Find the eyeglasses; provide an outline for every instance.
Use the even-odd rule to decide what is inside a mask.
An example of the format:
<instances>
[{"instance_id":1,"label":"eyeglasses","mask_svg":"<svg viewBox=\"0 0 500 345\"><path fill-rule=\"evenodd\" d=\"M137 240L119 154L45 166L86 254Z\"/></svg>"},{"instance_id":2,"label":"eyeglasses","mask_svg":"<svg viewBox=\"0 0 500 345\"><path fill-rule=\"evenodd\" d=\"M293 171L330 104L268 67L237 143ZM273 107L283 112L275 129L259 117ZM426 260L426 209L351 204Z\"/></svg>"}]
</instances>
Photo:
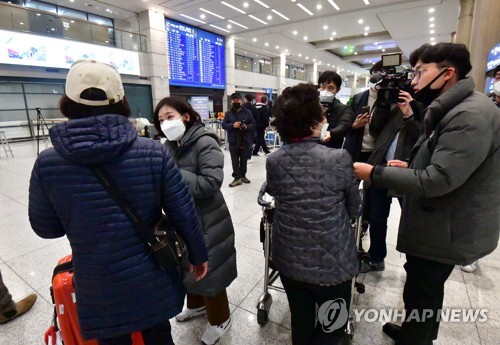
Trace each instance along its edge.
<instances>
[{"instance_id":1,"label":"eyeglasses","mask_svg":"<svg viewBox=\"0 0 500 345\"><path fill-rule=\"evenodd\" d=\"M448 68L448 66L443 66L441 67L430 67L426 69L420 69L416 71L413 72L413 75L411 79L417 78L418 81L421 77L423 73L423 72L434 69L441 69Z\"/></svg>"}]
</instances>

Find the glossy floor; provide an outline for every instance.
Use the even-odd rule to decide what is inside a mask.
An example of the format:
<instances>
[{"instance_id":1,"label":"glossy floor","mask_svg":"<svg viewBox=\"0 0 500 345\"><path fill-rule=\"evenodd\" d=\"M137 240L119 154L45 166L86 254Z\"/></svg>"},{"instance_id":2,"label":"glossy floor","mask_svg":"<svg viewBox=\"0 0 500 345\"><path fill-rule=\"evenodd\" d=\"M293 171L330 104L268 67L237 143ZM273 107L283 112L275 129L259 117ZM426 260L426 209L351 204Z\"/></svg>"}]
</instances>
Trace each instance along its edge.
<instances>
[{"instance_id":1,"label":"glossy floor","mask_svg":"<svg viewBox=\"0 0 500 345\"><path fill-rule=\"evenodd\" d=\"M51 323L52 307L49 294L49 287L52 270L58 259L70 253L70 248L66 239L46 240L37 237L30 228L27 215L29 178L36 155L36 145L30 141L12 145L16 158L6 158L2 149L0 163L0 268L6 284L16 300L32 292L39 294L38 301L29 313L5 325L0 325L0 345L43 344L43 334ZM225 178L223 192L235 226L238 267L238 277L229 288L228 292L233 322L232 327L219 343L223 345L278 344L290 344L290 317L286 296L282 293L272 291L273 303L270 314L270 322L264 327L258 326L256 318L256 305L263 288L264 259L258 229L262 211L256 202L257 192L265 178L265 157L254 157L247 176L252 183L232 188L227 186L232 179L229 152L224 151L226 157ZM499 344L500 333L500 249L481 261L478 270L472 274L464 273L456 267L446 285L444 308L488 308L487 322L454 322L442 323L438 340L435 344L444 345L461 344L480 345ZM388 254L385 271L363 275L358 278L366 283L366 293L355 297L356 308L403 308L402 293L405 277L403 266L405 259L395 248L400 211L396 201L392 207L387 241L388 245ZM394 344L382 331L382 322L377 321L371 322L362 318L355 328L354 344ZM173 336L177 345L200 344L200 339L206 325L206 319L201 318L182 324L172 320Z\"/></svg>"}]
</instances>

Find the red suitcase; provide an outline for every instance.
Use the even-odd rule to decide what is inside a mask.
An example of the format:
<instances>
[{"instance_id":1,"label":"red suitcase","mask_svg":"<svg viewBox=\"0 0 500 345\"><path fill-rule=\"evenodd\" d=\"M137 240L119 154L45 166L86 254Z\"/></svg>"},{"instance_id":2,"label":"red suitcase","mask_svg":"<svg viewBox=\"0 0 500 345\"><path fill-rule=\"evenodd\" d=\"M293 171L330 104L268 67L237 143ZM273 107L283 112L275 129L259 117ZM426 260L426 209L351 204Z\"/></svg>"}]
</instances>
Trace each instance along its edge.
<instances>
[{"instance_id":1,"label":"red suitcase","mask_svg":"<svg viewBox=\"0 0 500 345\"><path fill-rule=\"evenodd\" d=\"M45 344L50 345L57 345L61 344L68 345L98 345L97 340L85 340L81 334L76 305L75 290L73 284L73 273L72 254L58 260L58 264L55 269L52 281L51 295L54 306L54 317L53 324L45 334ZM133 345L144 345L140 332L137 332L132 334Z\"/></svg>"}]
</instances>

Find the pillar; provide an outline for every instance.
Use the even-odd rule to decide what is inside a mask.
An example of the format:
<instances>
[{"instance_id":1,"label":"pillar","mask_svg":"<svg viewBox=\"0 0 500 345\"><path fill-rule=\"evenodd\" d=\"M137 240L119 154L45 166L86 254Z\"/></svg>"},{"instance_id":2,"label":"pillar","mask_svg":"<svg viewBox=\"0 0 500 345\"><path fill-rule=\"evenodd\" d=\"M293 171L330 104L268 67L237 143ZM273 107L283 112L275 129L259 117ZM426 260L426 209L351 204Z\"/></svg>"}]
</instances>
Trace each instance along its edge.
<instances>
[{"instance_id":1,"label":"pillar","mask_svg":"<svg viewBox=\"0 0 500 345\"><path fill-rule=\"evenodd\" d=\"M235 87L236 83L235 78L235 37L233 36L226 37L225 59L226 83L226 87L223 99L223 109L226 110L230 108L230 107L227 103L230 95L235 92Z\"/></svg>"},{"instance_id":2,"label":"pillar","mask_svg":"<svg viewBox=\"0 0 500 345\"><path fill-rule=\"evenodd\" d=\"M287 87L286 78L286 55L285 53L281 53L278 59L279 59L278 82L279 84L277 92L279 96L286 87Z\"/></svg>"},{"instance_id":3,"label":"pillar","mask_svg":"<svg viewBox=\"0 0 500 345\"><path fill-rule=\"evenodd\" d=\"M460 0L460 6L457 24L456 34L453 43L460 43L465 44L468 48L469 46L472 27L474 8L474 0Z\"/></svg>"}]
</instances>

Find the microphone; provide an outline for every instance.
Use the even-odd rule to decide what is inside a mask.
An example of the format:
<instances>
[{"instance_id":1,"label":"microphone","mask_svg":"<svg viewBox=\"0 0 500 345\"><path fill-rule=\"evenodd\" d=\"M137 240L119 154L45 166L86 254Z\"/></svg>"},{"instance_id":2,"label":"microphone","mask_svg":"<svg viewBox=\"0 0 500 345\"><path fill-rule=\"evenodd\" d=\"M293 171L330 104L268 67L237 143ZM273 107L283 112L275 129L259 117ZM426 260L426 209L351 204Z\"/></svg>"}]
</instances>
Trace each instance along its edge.
<instances>
[{"instance_id":1,"label":"microphone","mask_svg":"<svg viewBox=\"0 0 500 345\"><path fill-rule=\"evenodd\" d=\"M369 80L370 83L375 84L382 80L383 78L383 74L379 72L380 73L376 73L371 76Z\"/></svg>"},{"instance_id":2,"label":"microphone","mask_svg":"<svg viewBox=\"0 0 500 345\"><path fill-rule=\"evenodd\" d=\"M38 112L36 113L39 114L41 113L41 108L38 107L34 109Z\"/></svg>"}]
</instances>

